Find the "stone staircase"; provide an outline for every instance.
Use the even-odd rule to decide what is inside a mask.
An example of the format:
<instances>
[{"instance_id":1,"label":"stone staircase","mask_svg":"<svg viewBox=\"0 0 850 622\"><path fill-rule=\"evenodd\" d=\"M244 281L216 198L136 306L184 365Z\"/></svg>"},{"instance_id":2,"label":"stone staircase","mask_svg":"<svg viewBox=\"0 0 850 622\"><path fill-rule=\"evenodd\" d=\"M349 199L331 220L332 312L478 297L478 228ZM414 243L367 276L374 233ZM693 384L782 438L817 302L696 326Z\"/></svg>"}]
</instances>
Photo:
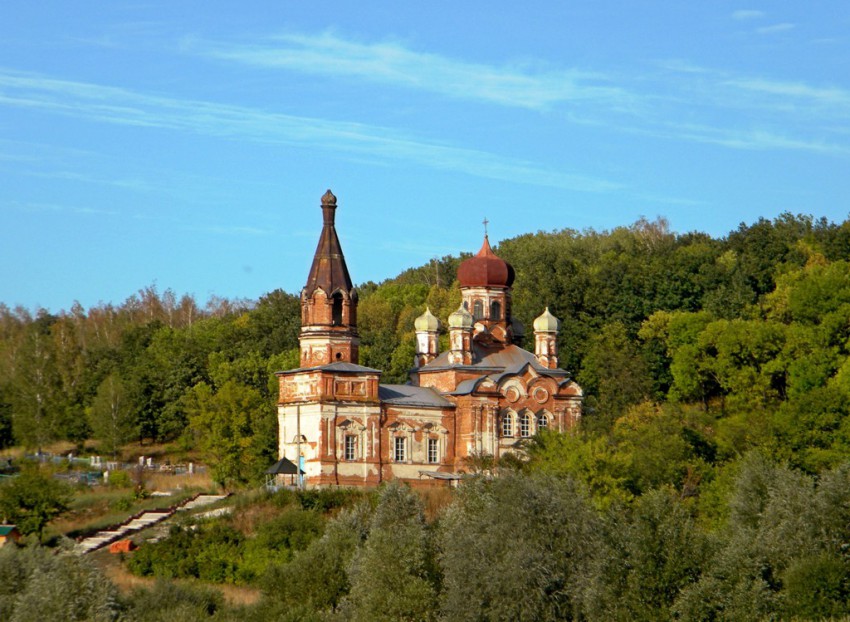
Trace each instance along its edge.
<instances>
[{"instance_id":1,"label":"stone staircase","mask_svg":"<svg viewBox=\"0 0 850 622\"><path fill-rule=\"evenodd\" d=\"M86 554L101 548L117 540L122 539L141 530L160 523L180 511L188 511L203 507L224 499L228 495L205 495L201 494L187 500L181 504L167 509L146 511L140 513L121 524L110 529L100 531L95 534L77 542L75 550L78 554Z\"/></svg>"}]
</instances>

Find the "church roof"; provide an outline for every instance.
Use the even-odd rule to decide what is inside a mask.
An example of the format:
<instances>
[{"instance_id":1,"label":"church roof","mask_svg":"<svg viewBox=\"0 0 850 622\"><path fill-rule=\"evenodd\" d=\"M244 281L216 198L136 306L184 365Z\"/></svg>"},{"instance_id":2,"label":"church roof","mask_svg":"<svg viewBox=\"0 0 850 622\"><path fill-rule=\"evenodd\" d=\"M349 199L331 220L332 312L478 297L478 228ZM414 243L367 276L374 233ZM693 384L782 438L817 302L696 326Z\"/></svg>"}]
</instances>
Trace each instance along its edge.
<instances>
[{"instance_id":1,"label":"church roof","mask_svg":"<svg viewBox=\"0 0 850 622\"><path fill-rule=\"evenodd\" d=\"M381 373L380 370L375 369L348 362L333 362L333 363L312 367L295 369L276 372L276 375L296 373L308 371L327 371L347 373Z\"/></svg>"},{"instance_id":2,"label":"church roof","mask_svg":"<svg viewBox=\"0 0 850 622\"><path fill-rule=\"evenodd\" d=\"M353 288L352 283L335 228L336 198L329 189L322 198L321 203L324 225L314 257L305 288L307 295L311 295L316 289L320 288L330 296L339 288L349 293Z\"/></svg>"},{"instance_id":3,"label":"church roof","mask_svg":"<svg viewBox=\"0 0 850 622\"><path fill-rule=\"evenodd\" d=\"M410 385L401 385L381 384L379 387L379 397L381 401L387 404L398 406L414 406L448 408L455 408L454 404L442 397L430 387L421 387Z\"/></svg>"},{"instance_id":4,"label":"church roof","mask_svg":"<svg viewBox=\"0 0 850 622\"><path fill-rule=\"evenodd\" d=\"M549 369L541 365L534 354L513 344L492 348L488 348L477 342L473 342L473 364L461 366L465 369L479 369L483 372L500 373L506 372L517 373L527 364L540 373L552 376L565 376L569 373L561 369ZM449 352L447 351L437 356L434 360L419 368L420 371L435 371L444 369L461 367L449 364Z\"/></svg>"},{"instance_id":5,"label":"church roof","mask_svg":"<svg viewBox=\"0 0 850 622\"><path fill-rule=\"evenodd\" d=\"M461 263L458 269L457 277L461 287L502 287L507 288L511 286L515 277L514 269L510 264L497 256L490 246L488 238L485 234L482 246L477 254Z\"/></svg>"}]
</instances>

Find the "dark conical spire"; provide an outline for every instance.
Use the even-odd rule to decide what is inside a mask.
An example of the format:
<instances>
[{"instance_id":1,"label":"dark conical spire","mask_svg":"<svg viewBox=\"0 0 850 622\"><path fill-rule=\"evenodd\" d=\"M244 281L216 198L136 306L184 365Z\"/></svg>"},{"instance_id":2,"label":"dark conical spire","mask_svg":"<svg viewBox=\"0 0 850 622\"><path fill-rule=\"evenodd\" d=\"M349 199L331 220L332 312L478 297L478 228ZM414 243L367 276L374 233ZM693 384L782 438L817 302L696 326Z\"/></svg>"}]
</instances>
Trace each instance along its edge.
<instances>
[{"instance_id":1,"label":"dark conical spire","mask_svg":"<svg viewBox=\"0 0 850 622\"><path fill-rule=\"evenodd\" d=\"M339 288L349 293L353 287L334 225L337 200L330 189L322 196L321 203L324 225L314 257L305 288L307 295L311 295L316 289L320 288L330 295Z\"/></svg>"}]
</instances>

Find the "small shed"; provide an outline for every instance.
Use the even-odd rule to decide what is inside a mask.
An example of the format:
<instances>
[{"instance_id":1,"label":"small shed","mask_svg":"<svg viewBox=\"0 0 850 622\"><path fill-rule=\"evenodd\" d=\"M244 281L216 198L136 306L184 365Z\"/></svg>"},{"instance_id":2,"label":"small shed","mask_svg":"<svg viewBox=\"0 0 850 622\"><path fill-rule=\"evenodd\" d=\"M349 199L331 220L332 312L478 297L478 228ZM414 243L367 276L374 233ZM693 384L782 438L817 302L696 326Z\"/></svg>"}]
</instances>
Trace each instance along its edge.
<instances>
[{"instance_id":1,"label":"small shed","mask_svg":"<svg viewBox=\"0 0 850 622\"><path fill-rule=\"evenodd\" d=\"M288 475L289 479L289 486L297 486L297 478L299 470L296 465L285 457L283 457L268 469L265 471L266 477L266 484L267 488L275 489L281 485L280 482L285 482ZM305 473L302 469L299 473L303 476Z\"/></svg>"},{"instance_id":2,"label":"small shed","mask_svg":"<svg viewBox=\"0 0 850 622\"><path fill-rule=\"evenodd\" d=\"M15 542L19 541L21 536L20 533L15 525L0 525L0 547L4 546L7 542L11 541Z\"/></svg>"}]
</instances>

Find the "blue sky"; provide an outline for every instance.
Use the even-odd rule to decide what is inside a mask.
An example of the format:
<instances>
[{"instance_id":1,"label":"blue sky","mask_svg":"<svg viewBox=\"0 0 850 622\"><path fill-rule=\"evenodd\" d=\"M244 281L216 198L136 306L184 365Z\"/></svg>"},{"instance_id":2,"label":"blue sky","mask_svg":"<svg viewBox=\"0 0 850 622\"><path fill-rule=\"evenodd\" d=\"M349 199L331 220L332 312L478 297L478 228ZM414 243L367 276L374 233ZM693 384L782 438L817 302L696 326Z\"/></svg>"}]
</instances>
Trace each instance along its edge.
<instances>
[{"instance_id":1,"label":"blue sky","mask_svg":"<svg viewBox=\"0 0 850 622\"><path fill-rule=\"evenodd\" d=\"M644 1L356 3L350 2L26 2L8 0L0 5L0 303L60 311L77 300L85 306L122 301L147 284L197 296L256 297L279 287L295 293L303 286L321 226L320 197L328 187L339 197L337 227L354 281L381 280L434 257L479 249L485 216L493 242L527 232L565 228L602 230L661 215L679 232L701 230L721 237L742 223L788 211L843 221L850 211L850 2L656 2Z\"/></svg>"}]
</instances>

